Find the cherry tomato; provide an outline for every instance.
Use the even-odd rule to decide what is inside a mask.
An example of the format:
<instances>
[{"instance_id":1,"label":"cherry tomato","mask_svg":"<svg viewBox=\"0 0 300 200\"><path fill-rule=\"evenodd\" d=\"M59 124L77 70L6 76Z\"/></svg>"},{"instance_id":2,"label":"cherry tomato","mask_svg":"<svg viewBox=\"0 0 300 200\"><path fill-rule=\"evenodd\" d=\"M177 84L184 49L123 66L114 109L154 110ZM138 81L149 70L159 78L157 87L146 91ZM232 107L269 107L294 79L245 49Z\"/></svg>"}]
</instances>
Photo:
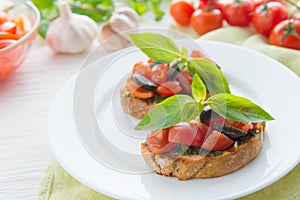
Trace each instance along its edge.
<instances>
[{"instance_id":1,"label":"cherry tomato","mask_svg":"<svg viewBox=\"0 0 300 200\"><path fill-rule=\"evenodd\" d=\"M220 132L213 130L213 131L207 138L204 142L201 148L208 150L213 150L213 151L217 150L221 150L225 149L230 146L235 142L228 137Z\"/></svg>"},{"instance_id":2,"label":"cherry tomato","mask_svg":"<svg viewBox=\"0 0 300 200\"><path fill-rule=\"evenodd\" d=\"M162 153L170 151L176 144L174 143L170 143L168 140L168 135L169 129L159 129L161 130L157 130L153 131L147 136L146 141L150 150L154 153Z\"/></svg>"},{"instance_id":3,"label":"cherry tomato","mask_svg":"<svg viewBox=\"0 0 300 200\"><path fill-rule=\"evenodd\" d=\"M202 35L208 32L222 27L223 19L221 12L219 9L213 9L209 10L203 9L198 9L192 14L191 19L191 25L196 32L200 35Z\"/></svg>"},{"instance_id":4,"label":"cherry tomato","mask_svg":"<svg viewBox=\"0 0 300 200\"><path fill-rule=\"evenodd\" d=\"M169 69L169 65L167 64L159 64L153 68L151 73L151 77L150 80L154 83L158 85L159 85L167 81Z\"/></svg>"},{"instance_id":5,"label":"cherry tomato","mask_svg":"<svg viewBox=\"0 0 300 200\"><path fill-rule=\"evenodd\" d=\"M151 67L150 63L139 61L141 62L137 62L134 66L132 71L132 75L136 73L138 73L144 76L149 79L151 76Z\"/></svg>"},{"instance_id":6,"label":"cherry tomato","mask_svg":"<svg viewBox=\"0 0 300 200\"><path fill-rule=\"evenodd\" d=\"M217 7L218 1L216 0L200 0L198 5L198 9L212 9Z\"/></svg>"},{"instance_id":7,"label":"cherry tomato","mask_svg":"<svg viewBox=\"0 0 300 200\"><path fill-rule=\"evenodd\" d=\"M188 93L191 93L191 91L192 78L191 74L187 71L179 71L181 72L177 73L174 79L174 81L180 82L179 83L180 85L183 89L184 90Z\"/></svg>"},{"instance_id":8,"label":"cherry tomato","mask_svg":"<svg viewBox=\"0 0 300 200\"><path fill-rule=\"evenodd\" d=\"M219 118L210 120L209 123L206 124L210 127L214 124L225 124L225 120L226 122L225 118L221 117Z\"/></svg>"},{"instance_id":9,"label":"cherry tomato","mask_svg":"<svg viewBox=\"0 0 300 200\"><path fill-rule=\"evenodd\" d=\"M169 128L169 136L168 138L169 142L173 142L173 143L189 145L194 146L198 146L200 147L205 139L211 132L211 130L205 125L201 123L191 123L183 122L178 125Z\"/></svg>"},{"instance_id":10,"label":"cherry tomato","mask_svg":"<svg viewBox=\"0 0 300 200\"><path fill-rule=\"evenodd\" d=\"M226 20L228 24L235 26L240 26L244 27L249 25L251 21L251 14L253 13L254 9L254 5L252 1L244 0L234 0L234 1L223 3L224 4L219 4L219 7L221 7L224 19Z\"/></svg>"},{"instance_id":11,"label":"cherry tomato","mask_svg":"<svg viewBox=\"0 0 300 200\"><path fill-rule=\"evenodd\" d=\"M267 0L269 1L263 0L253 0L254 8L256 8L262 5L266 2L278 2L284 5L285 6L289 5L288 4L285 0Z\"/></svg>"},{"instance_id":12,"label":"cherry tomato","mask_svg":"<svg viewBox=\"0 0 300 200\"><path fill-rule=\"evenodd\" d=\"M267 3L262 5L256 8L256 9L252 18L252 24L256 31L261 34L267 37L268 37L273 27L280 22L288 18L289 14L287 8L282 4L278 2L269 2Z\"/></svg>"},{"instance_id":13,"label":"cherry tomato","mask_svg":"<svg viewBox=\"0 0 300 200\"><path fill-rule=\"evenodd\" d=\"M0 23L0 31L2 32L6 32L14 34L16 33L16 30L17 26L15 22L7 21L5 23L4 21L1 25Z\"/></svg>"},{"instance_id":14,"label":"cherry tomato","mask_svg":"<svg viewBox=\"0 0 300 200\"><path fill-rule=\"evenodd\" d=\"M170 8L170 13L171 15L178 24L185 26L189 25L190 21L190 19L194 11L194 8L192 4L188 2L183 0L178 0L180 1L175 1L171 3Z\"/></svg>"},{"instance_id":15,"label":"cherry tomato","mask_svg":"<svg viewBox=\"0 0 300 200\"><path fill-rule=\"evenodd\" d=\"M157 93L165 96L172 96L180 92L182 89L179 84L178 82L171 81L167 81L169 82L166 82L158 86L156 90Z\"/></svg>"},{"instance_id":16,"label":"cherry tomato","mask_svg":"<svg viewBox=\"0 0 300 200\"><path fill-rule=\"evenodd\" d=\"M132 96L143 99L147 99L152 97L154 96L154 92L147 90L143 88L136 83L132 81L130 82L128 82L125 87L126 87L127 90Z\"/></svg>"},{"instance_id":17,"label":"cherry tomato","mask_svg":"<svg viewBox=\"0 0 300 200\"><path fill-rule=\"evenodd\" d=\"M6 32L0 32L0 40L4 39L8 39L17 40L20 38L18 35Z\"/></svg>"},{"instance_id":18,"label":"cherry tomato","mask_svg":"<svg viewBox=\"0 0 300 200\"><path fill-rule=\"evenodd\" d=\"M300 20L291 19L287 19L277 24L272 30L269 39L270 43L273 45L289 48L300 50Z\"/></svg>"},{"instance_id":19,"label":"cherry tomato","mask_svg":"<svg viewBox=\"0 0 300 200\"><path fill-rule=\"evenodd\" d=\"M12 44L17 42L17 40L7 39L4 39L0 40L0 49L4 48Z\"/></svg>"}]
</instances>

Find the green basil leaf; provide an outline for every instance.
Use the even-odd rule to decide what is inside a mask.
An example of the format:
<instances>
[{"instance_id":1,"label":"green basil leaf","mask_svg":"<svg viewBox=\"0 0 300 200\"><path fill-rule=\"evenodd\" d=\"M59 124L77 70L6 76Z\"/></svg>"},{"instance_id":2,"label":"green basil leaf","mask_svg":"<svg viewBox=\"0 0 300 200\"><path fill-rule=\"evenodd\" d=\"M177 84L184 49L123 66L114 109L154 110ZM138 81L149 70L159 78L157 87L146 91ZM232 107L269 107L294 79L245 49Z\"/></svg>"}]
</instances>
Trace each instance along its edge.
<instances>
[{"instance_id":1,"label":"green basil leaf","mask_svg":"<svg viewBox=\"0 0 300 200\"><path fill-rule=\"evenodd\" d=\"M130 34L130 37L133 43L139 48L149 57L153 59L158 62L161 62L168 63L174 60L174 59L178 59L181 58L181 53L174 42L172 40L167 37L160 34L150 33L144 33L140 34Z\"/></svg>"},{"instance_id":2,"label":"green basil leaf","mask_svg":"<svg viewBox=\"0 0 300 200\"><path fill-rule=\"evenodd\" d=\"M183 58L186 59L188 56L188 50L186 48L182 48L182 53L181 53Z\"/></svg>"},{"instance_id":3,"label":"green basil leaf","mask_svg":"<svg viewBox=\"0 0 300 200\"><path fill-rule=\"evenodd\" d=\"M223 117L229 120L243 122L259 122L273 120L275 119L268 113L259 106L254 103L248 99L230 94L218 94L209 98L205 103L209 105L212 109Z\"/></svg>"},{"instance_id":4,"label":"green basil leaf","mask_svg":"<svg viewBox=\"0 0 300 200\"><path fill-rule=\"evenodd\" d=\"M225 93L230 93L229 85L226 79L222 73L215 64L212 63L206 59L202 58L193 58L188 61L188 70L193 74L197 73L202 79L206 85L208 91L214 94Z\"/></svg>"},{"instance_id":5,"label":"green basil leaf","mask_svg":"<svg viewBox=\"0 0 300 200\"><path fill-rule=\"evenodd\" d=\"M166 99L162 102L158 104L147 114L144 117L135 128L137 130L154 130L169 127L178 123L182 121L189 121L193 119L198 116L201 111L200 109L204 109L202 105L201 106L191 97L187 95L179 94L180 95L175 95Z\"/></svg>"},{"instance_id":6,"label":"green basil leaf","mask_svg":"<svg viewBox=\"0 0 300 200\"><path fill-rule=\"evenodd\" d=\"M192 84L192 94L194 99L198 102L199 102L203 101L206 97L206 89L205 85L198 75L196 74L194 74Z\"/></svg>"}]
</instances>

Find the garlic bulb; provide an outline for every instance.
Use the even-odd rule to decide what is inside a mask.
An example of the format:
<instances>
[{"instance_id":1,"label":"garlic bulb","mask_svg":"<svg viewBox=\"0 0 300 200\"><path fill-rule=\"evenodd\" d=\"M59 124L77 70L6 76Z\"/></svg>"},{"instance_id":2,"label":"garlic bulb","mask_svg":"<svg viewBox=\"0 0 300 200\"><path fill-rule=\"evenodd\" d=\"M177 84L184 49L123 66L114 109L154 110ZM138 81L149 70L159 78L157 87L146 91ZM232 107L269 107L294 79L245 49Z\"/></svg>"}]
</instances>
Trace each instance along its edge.
<instances>
[{"instance_id":1,"label":"garlic bulb","mask_svg":"<svg viewBox=\"0 0 300 200\"><path fill-rule=\"evenodd\" d=\"M116 11L112 16L107 23L102 26L98 37L99 41L103 46L105 48L108 50L113 51L130 46L131 44L130 40L127 34L123 32L129 33L127 32L137 28L139 24L139 19L137 14L133 9L125 7L126 8L121 8L117 10Z\"/></svg>"},{"instance_id":2,"label":"garlic bulb","mask_svg":"<svg viewBox=\"0 0 300 200\"><path fill-rule=\"evenodd\" d=\"M48 29L46 36L46 42L52 50L58 53L66 53L71 54L80 53L90 47L94 39L97 35L97 24L90 18L86 16L72 13L67 3L63 2L59 4L59 8L60 16L51 23Z\"/></svg>"}]
</instances>

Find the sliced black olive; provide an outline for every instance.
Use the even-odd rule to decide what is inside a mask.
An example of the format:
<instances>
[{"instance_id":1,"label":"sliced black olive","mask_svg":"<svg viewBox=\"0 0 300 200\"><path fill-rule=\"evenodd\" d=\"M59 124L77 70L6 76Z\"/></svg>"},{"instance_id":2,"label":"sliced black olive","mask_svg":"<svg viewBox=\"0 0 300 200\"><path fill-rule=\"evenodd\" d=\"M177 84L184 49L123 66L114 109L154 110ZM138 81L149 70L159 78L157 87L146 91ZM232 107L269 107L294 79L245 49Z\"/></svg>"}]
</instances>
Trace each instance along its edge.
<instances>
[{"instance_id":1,"label":"sliced black olive","mask_svg":"<svg viewBox=\"0 0 300 200\"><path fill-rule=\"evenodd\" d=\"M216 130L223 133L232 139L236 139L241 137L247 135L247 132L245 132L237 128L229 126L225 124L213 124L212 127L213 130Z\"/></svg>"},{"instance_id":2,"label":"sliced black olive","mask_svg":"<svg viewBox=\"0 0 300 200\"><path fill-rule=\"evenodd\" d=\"M221 117L218 113L214 112L209 106L205 106L201 114L200 115L200 120L202 123L206 123L205 124L210 122L211 120L216 119Z\"/></svg>"},{"instance_id":3,"label":"sliced black olive","mask_svg":"<svg viewBox=\"0 0 300 200\"><path fill-rule=\"evenodd\" d=\"M156 90L157 86L157 85L148 79L144 76L138 73L135 73L133 76L134 81L139 85L145 89L147 90L154 91Z\"/></svg>"},{"instance_id":4,"label":"sliced black olive","mask_svg":"<svg viewBox=\"0 0 300 200\"><path fill-rule=\"evenodd\" d=\"M155 61L151 63L151 68L152 68L162 63Z\"/></svg>"}]
</instances>

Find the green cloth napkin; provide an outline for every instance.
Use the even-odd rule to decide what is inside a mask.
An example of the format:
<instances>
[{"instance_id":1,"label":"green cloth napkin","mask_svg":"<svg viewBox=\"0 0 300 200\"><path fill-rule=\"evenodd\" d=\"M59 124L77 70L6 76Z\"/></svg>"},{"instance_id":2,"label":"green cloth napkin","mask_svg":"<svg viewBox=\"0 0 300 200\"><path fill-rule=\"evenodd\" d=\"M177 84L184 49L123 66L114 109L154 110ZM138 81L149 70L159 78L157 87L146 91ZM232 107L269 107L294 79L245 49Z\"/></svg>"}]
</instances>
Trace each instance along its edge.
<instances>
[{"instance_id":1,"label":"green cloth napkin","mask_svg":"<svg viewBox=\"0 0 300 200\"><path fill-rule=\"evenodd\" d=\"M265 37L258 34L254 34L252 30L243 28L235 27L226 27L221 29L207 33L198 39L202 40L211 40L229 43L249 48L262 53L273 58L274 59L280 62L289 68L293 71L300 77L300 51L271 45L268 44L268 39Z\"/></svg>"},{"instance_id":2,"label":"green cloth napkin","mask_svg":"<svg viewBox=\"0 0 300 200\"><path fill-rule=\"evenodd\" d=\"M300 51L294 50L268 45L266 38L262 36L253 33L250 29L246 29L235 27L226 27L209 33L201 37L202 40L212 40L230 43L253 49L269 56L277 60L282 63L300 76ZM37 198L39 200L102 200L111 199L111 198L96 192L84 186L73 178L53 159L46 170L42 179ZM286 200L288 199L293 200L300 199L300 164L292 170L292 171L275 183L259 191L239 199L241 200Z\"/></svg>"},{"instance_id":3,"label":"green cloth napkin","mask_svg":"<svg viewBox=\"0 0 300 200\"><path fill-rule=\"evenodd\" d=\"M83 185L71 176L53 159L50 164L46 170L41 182L38 194L37 200L110 200L113 199L102 194L96 192ZM299 165L278 181L271 185L259 191L239 199L240 200L295 200L300 199L300 165Z\"/></svg>"}]
</instances>

